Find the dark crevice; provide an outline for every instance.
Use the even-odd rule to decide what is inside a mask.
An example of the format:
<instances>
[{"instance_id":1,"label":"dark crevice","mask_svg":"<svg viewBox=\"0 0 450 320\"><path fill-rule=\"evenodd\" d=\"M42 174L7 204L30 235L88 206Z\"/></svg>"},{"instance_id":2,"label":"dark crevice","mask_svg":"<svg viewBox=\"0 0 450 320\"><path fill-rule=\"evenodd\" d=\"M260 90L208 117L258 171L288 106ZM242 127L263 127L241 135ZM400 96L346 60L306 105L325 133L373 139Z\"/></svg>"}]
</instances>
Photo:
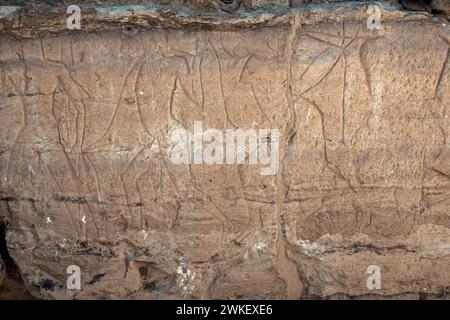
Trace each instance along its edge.
<instances>
[{"instance_id":1,"label":"dark crevice","mask_svg":"<svg viewBox=\"0 0 450 320\"><path fill-rule=\"evenodd\" d=\"M405 10L418 11L430 11L431 9L431 0L400 0L400 3Z\"/></svg>"},{"instance_id":2,"label":"dark crevice","mask_svg":"<svg viewBox=\"0 0 450 320\"><path fill-rule=\"evenodd\" d=\"M12 258L10 256L7 249L6 236L6 223L0 220L0 255L5 265L8 276L12 277L16 279L20 278L20 273L18 268L16 264Z\"/></svg>"},{"instance_id":3,"label":"dark crevice","mask_svg":"<svg viewBox=\"0 0 450 320\"><path fill-rule=\"evenodd\" d=\"M6 236L7 223L0 219L0 256L4 263L6 271L6 277L0 285L0 299L32 299L32 296L27 290L22 279L20 271L17 265L13 259L9 254L7 247Z\"/></svg>"},{"instance_id":4,"label":"dark crevice","mask_svg":"<svg viewBox=\"0 0 450 320\"><path fill-rule=\"evenodd\" d=\"M450 2L443 0L398 0L404 10L409 11L413 11L426 12L430 13L434 15L448 15L450 12Z\"/></svg>"}]
</instances>

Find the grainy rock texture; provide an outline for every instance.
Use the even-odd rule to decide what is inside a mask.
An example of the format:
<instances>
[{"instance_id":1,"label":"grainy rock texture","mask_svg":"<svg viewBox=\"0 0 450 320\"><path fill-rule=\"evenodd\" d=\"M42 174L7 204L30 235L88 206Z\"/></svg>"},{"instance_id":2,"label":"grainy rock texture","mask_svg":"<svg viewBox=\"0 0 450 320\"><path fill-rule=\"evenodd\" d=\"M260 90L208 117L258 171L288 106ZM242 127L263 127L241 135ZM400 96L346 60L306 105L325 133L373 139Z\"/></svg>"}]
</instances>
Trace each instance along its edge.
<instances>
[{"instance_id":1,"label":"grainy rock texture","mask_svg":"<svg viewBox=\"0 0 450 320\"><path fill-rule=\"evenodd\" d=\"M0 196L1 214L9 223L6 239L9 253L17 264L27 288L35 297L68 299L123 298L135 299L204 298L447 298L450 288L450 147L450 66L449 61L450 31L447 20L424 13L404 13L387 4L381 30L367 30L365 5L344 4L340 7L311 7L266 14L224 16L216 15L200 18L180 15L167 18L159 11L143 10L124 20L93 15L85 26L93 32L65 32L57 16L44 27L31 24L40 17L16 20L22 9L0 21L2 35L0 41ZM261 165L176 165L171 162L171 134L182 127L192 132L194 121L202 121L204 128L280 129L280 168L274 176L260 176ZM67 267L73 265L81 267L81 290L66 289ZM368 266L380 266L382 283L380 290L367 287ZM167 21L179 21L171 28L158 29L141 24L150 15L163 27ZM253 22L265 27L247 29Z\"/></svg>"}]
</instances>

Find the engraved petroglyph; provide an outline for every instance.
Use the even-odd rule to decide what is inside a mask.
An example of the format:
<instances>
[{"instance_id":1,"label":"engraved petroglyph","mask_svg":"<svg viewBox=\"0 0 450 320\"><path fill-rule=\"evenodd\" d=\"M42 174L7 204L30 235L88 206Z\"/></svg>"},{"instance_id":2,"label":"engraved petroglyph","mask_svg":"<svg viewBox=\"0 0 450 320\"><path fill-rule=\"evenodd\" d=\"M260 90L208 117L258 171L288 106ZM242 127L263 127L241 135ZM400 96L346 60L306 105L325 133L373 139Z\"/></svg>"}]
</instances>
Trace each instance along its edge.
<instances>
[{"instance_id":1,"label":"engraved petroglyph","mask_svg":"<svg viewBox=\"0 0 450 320\"><path fill-rule=\"evenodd\" d=\"M270 28L233 30L137 30L133 32L107 31L47 36L20 40L2 36L5 44L0 53L0 165L2 214L12 221L7 233L11 254L22 270L25 281L36 296L58 298L65 294L57 288L45 291L37 284L46 277L59 284L68 265L84 265L81 289L70 297L93 298L97 291L108 297L169 298L287 298L349 296L361 297L370 294L366 285L368 265L377 265L384 274L379 295L400 295L406 292L418 293L424 288L436 295L448 284L448 255L450 175L449 128L450 77L448 27L429 21L383 21L383 30L368 30L364 21L332 20L314 25L303 24L300 12L291 12L288 25L276 25ZM235 163L186 163L177 165L171 162L171 135L179 129L191 132L200 120L205 128L280 131L279 169L275 176L260 175L261 164ZM398 280L389 282L390 276L383 270L393 270ZM273 142L269 134L261 142Z\"/></svg>"}]
</instances>

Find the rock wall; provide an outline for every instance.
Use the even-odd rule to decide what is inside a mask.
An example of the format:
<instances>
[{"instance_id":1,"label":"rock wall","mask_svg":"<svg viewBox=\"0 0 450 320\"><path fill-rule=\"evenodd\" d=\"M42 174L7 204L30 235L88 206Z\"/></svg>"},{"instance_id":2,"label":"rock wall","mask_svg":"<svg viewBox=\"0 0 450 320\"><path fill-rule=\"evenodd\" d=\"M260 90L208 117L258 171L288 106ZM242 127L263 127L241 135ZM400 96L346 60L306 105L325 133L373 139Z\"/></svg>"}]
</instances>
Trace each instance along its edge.
<instances>
[{"instance_id":1,"label":"rock wall","mask_svg":"<svg viewBox=\"0 0 450 320\"><path fill-rule=\"evenodd\" d=\"M278 9L244 15L245 6L231 16L221 13L203 17L136 7L132 16L112 9L88 13L83 30L63 31L65 20L44 10L14 9L0 18L1 31L0 48L0 144L1 214L8 222L6 244L29 291L38 298L77 299L118 298L136 299L273 298L446 298L450 288L450 221L448 210L450 195L449 103L450 99L450 28L444 16L406 12L386 2L380 31L367 29L367 2ZM267 164L176 164L172 161L173 137L181 128L194 133L195 121L201 121L204 129L280 130L278 145L273 144L275 136L266 135L261 143L279 150L279 166L272 176L260 174ZM80 289L67 288L69 266L79 266L81 273ZM382 283L376 290L367 284L369 266L379 267Z\"/></svg>"}]
</instances>

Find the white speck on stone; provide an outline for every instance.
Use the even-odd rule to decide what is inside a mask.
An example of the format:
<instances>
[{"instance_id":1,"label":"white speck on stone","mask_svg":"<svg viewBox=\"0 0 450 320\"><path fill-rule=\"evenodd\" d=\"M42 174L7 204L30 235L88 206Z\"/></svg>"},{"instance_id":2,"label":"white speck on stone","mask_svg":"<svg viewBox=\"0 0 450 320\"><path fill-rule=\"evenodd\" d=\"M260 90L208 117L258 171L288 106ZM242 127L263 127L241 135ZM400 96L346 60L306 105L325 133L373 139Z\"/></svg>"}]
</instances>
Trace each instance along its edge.
<instances>
[{"instance_id":1,"label":"white speck on stone","mask_svg":"<svg viewBox=\"0 0 450 320\"><path fill-rule=\"evenodd\" d=\"M299 247L300 246L308 246L310 245L310 241L308 240L300 240L302 239L298 240Z\"/></svg>"},{"instance_id":2,"label":"white speck on stone","mask_svg":"<svg viewBox=\"0 0 450 320\"><path fill-rule=\"evenodd\" d=\"M66 244L66 241L68 240L64 239L60 242L59 241L59 246L62 248L64 248Z\"/></svg>"},{"instance_id":3,"label":"white speck on stone","mask_svg":"<svg viewBox=\"0 0 450 320\"><path fill-rule=\"evenodd\" d=\"M140 231L143 233L143 239L146 240L148 236L148 231L144 230Z\"/></svg>"},{"instance_id":4,"label":"white speck on stone","mask_svg":"<svg viewBox=\"0 0 450 320\"><path fill-rule=\"evenodd\" d=\"M308 240L300 240L302 239L298 240L298 245L302 248L305 253L310 254L319 254L323 251L322 250L321 246L317 243L316 242L312 243Z\"/></svg>"},{"instance_id":5,"label":"white speck on stone","mask_svg":"<svg viewBox=\"0 0 450 320\"><path fill-rule=\"evenodd\" d=\"M32 176L36 176L36 174L33 168L30 164L28 164L28 168L27 168L29 172L30 172L34 175Z\"/></svg>"},{"instance_id":6,"label":"white speck on stone","mask_svg":"<svg viewBox=\"0 0 450 320\"><path fill-rule=\"evenodd\" d=\"M196 278L197 274L193 271L189 270L184 262L180 262L182 263L177 267L177 272L179 279L179 286L183 291L185 294L189 294L195 289L195 285L193 283Z\"/></svg>"},{"instance_id":7,"label":"white speck on stone","mask_svg":"<svg viewBox=\"0 0 450 320\"><path fill-rule=\"evenodd\" d=\"M46 221L47 225L48 223L52 223L53 221L51 217L46 217Z\"/></svg>"},{"instance_id":8,"label":"white speck on stone","mask_svg":"<svg viewBox=\"0 0 450 320\"><path fill-rule=\"evenodd\" d=\"M262 242L261 242L257 244L254 244L252 248L254 252L255 251L262 251L267 248L267 244Z\"/></svg>"},{"instance_id":9,"label":"white speck on stone","mask_svg":"<svg viewBox=\"0 0 450 320\"><path fill-rule=\"evenodd\" d=\"M81 220L84 224L88 223L86 221L86 217L84 214Z\"/></svg>"},{"instance_id":10,"label":"white speck on stone","mask_svg":"<svg viewBox=\"0 0 450 320\"><path fill-rule=\"evenodd\" d=\"M157 140L155 140L152 144L150 148L150 149L154 151L158 151L159 149L159 145Z\"/></svg>"},{"instance_id":11,"label":"white speck on stone","mask_svg":"<svg viewBox=\"0 0 450 320\"><path fill-rule=\"evenodd\" d=\"M145 93L142 91L140 91L139 94L142 95Z\"/></svg>"}]
</instances>

